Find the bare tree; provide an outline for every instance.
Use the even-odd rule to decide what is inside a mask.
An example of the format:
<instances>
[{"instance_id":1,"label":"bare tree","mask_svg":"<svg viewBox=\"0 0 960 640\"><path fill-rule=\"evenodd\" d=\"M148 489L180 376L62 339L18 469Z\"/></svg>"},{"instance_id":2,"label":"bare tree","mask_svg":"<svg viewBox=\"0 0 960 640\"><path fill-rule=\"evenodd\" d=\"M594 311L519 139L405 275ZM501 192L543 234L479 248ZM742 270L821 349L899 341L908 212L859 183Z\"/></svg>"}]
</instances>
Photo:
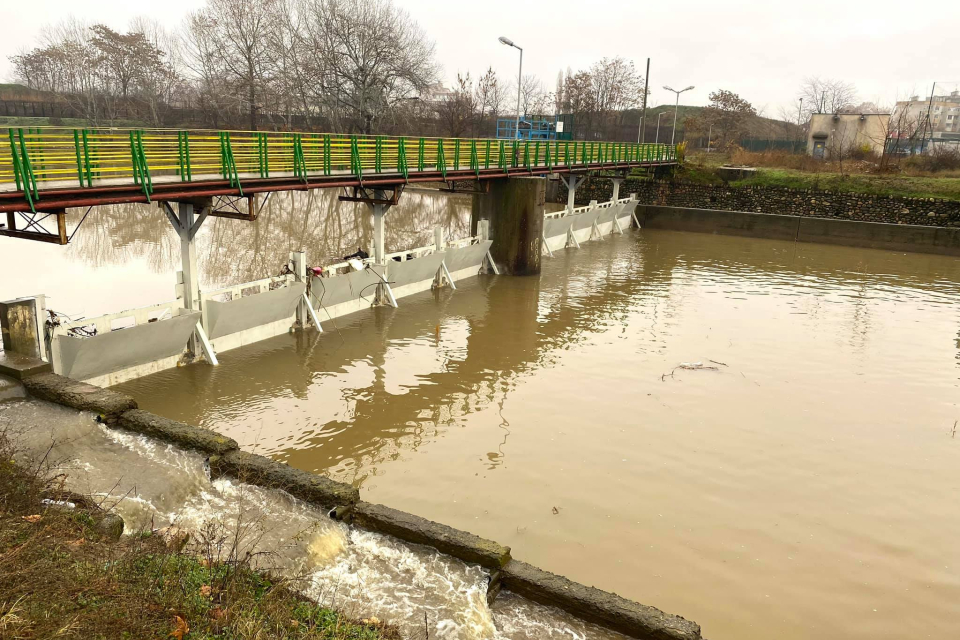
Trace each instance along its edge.
<instances>
[{"instance_id":1,"label":"bare tree","mask_svg":"<svg viewBox=\"0 0 960 640\"><path fill-rule=\"evenodd\" d=\"M854 85L840 80L828 79L822 79L815 76L804 78L797 97L803 99L804 121L808 120L811 113L839 113L856 102L856 90Z\"/></svg>"},{"instance_id":2,"label":"bare tree","mask_svg":"<svg viewBox=\"0 0 960 640\"><path fill-rule=\"evenodd\" d=\"M438 105L438 114L441 125L445 128L447 134L453 137L460 137L475 125L476 98L474 94L470 75L462 76L458 74L457 83L452 93Z\"/></svg>"}]
</instances>

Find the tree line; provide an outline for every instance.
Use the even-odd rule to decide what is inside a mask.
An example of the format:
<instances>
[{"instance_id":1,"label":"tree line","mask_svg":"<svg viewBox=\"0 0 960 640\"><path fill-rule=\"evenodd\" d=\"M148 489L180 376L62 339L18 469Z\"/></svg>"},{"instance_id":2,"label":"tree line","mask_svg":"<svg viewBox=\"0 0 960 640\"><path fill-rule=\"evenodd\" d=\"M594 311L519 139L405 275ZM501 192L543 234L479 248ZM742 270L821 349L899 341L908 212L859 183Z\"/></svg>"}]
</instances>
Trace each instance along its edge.
<instances>
[{"instance_id":1,"label":"tree line","mask_svg":"<svg viewBox=\"0 0 960 640\"><path fill-rule=\"evenodd\" d=\"M410 14L389 0L208 0L202 8L188 15L180 27L171 31L150 20L135 19L124 32L71 19L45 29L37 46L10 57L18 82L66 103L93 127L135 120L153 126L192 126L283 130L302 129L361 133L493 136L498 118L516 113L517 78L504 79L490 67L474 80L468 72L458 76L452 90L442 90L434 43ZM560 72L555 91L548 91L540 78L527 74L518 82L522 114L572 113L579 138L615 139L625 110L637 106L642 98L642 79L631 62L619 57L601 60L585 70Z\"/></svg>"}]
</instances>

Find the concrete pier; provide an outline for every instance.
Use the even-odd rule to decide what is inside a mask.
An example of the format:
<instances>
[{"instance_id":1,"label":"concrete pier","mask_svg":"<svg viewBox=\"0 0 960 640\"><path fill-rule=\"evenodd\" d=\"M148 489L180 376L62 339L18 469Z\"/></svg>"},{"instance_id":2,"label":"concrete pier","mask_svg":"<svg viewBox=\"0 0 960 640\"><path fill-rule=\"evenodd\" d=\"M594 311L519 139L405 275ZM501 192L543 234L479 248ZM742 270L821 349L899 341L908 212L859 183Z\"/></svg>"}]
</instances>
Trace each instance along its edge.
<instances>
[{"instance_id":1,"label":"concrete pier","mask_svg":"<svg viewBox=\"0 0 960 640\"><path fill-rule=\"evenodd\" d=\"M546 179L533 177L491 180L489 191L474 195L471 227L476 228L480 220L489 220L490 236L493 241L491 254L501 272L507 275L533 275L540 274Z\"/></svg>"}]
</instances>

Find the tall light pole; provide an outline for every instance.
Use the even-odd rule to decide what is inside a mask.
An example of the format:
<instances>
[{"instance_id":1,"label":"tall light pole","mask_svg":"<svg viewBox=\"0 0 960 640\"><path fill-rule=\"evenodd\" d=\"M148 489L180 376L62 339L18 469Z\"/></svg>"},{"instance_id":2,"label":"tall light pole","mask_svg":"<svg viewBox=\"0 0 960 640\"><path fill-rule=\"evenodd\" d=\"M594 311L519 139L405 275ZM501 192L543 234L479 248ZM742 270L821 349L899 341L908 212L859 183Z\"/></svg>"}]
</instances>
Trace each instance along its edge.
<instances>
[{"instance_id":1,"label":"tall light pole","mask_svg":"<svg viewBox=\"0 0 960 640\"><path fill-rule=\"evenodd\" d=\"M503 44L518 49L520 53L520 57L518 77L518 91L517 106L516 123L515 138L520 138L520 133L519 127L520 117L521 91L522 87L522 61L523 49L514 43L513 41L506 37L501 36L498 41Z\"/></svg>"},{"instance_id":2,"label":"tall light pole","mask_svg":"<svg viewBox=\"0 0 960 640\"><path fill-rule=\"evenodd\" d=\"M679 97L681 93L694 89L695 87L691 85L681 90L675 90L668 86L663 86L664 89L675 93L676 95L675 114L673 127L673 131L671 139L671 146L675 144L675 136L676 130L678 109L679 101Z\"/></svg>"},{"instance_id":3,"label":"tall light pole","mask_svg":"<svg viewBox=\"0 0 960 640\"><path fill-rule=\"evenodd\" d=\"M658 115L657 122L657 128L655 144L659 144L660 119L664 112L660 112Z\"/></svg>"}]
</instances>

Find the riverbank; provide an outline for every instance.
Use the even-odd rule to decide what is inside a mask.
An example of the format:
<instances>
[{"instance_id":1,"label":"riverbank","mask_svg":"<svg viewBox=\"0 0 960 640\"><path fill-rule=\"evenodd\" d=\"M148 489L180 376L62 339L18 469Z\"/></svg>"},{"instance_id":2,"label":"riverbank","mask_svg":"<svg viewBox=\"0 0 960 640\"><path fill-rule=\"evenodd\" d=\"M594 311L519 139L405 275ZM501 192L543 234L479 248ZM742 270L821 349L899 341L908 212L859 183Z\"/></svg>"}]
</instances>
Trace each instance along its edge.
<instances>
[{"instance_id":1,"label":"riverbank","mask_svg":"<svg viewBox=\"0 0 960 640\"><path fill-rule=\"evenodd\" d=\"M20 458L5 433L0 432L0 601L0 636L14 638L47 638L70 636L89 638L160 637L244 640L253 638L363 640L397 640L399 632L374 620L356 621L299 595L287 580L255 571L245 556L239 554L233 538L224 539L216 530L189 542L181 535L164 536L147 528L122 538L123 523L116 515L101 509L93 498L58 493L58 478L44 474L45 462Z\"/></svg>"}]
</instances>

